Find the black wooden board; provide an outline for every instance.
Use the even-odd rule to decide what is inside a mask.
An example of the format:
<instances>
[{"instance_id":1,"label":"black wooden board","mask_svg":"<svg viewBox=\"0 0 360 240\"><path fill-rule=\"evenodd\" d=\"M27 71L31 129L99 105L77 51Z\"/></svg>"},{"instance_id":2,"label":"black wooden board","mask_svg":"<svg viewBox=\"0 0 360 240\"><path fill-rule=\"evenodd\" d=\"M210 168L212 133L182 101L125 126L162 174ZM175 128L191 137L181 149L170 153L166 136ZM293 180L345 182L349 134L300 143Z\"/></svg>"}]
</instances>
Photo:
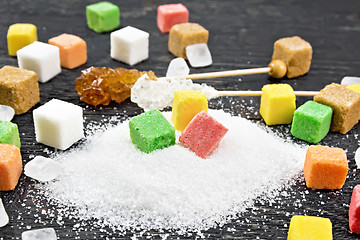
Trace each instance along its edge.
<instances>
[{"instance_id":1,"label":"black wooden board","mask_svg":"<svg viewBox=\"0 0 360 240\"><path fill-rule=\"evenodd\" d=\"M189 8L191 22L199 23L210 31L209 47L211 51L214 63L207 68L191 69L191 73L248 68L266 66L271 59L273 44L279 38L298 35L310 42L314 50L311 70L307 75L294 79L284 79L276 82L288 83L296 90L319 90L331 82L339 83L343 76L360 76L359 42L360 38L360 2L347 0L340 1L332 0L313 1L309 0L298 1L254 0L239 1L235 0L209 1L181 1ZM0 66L7 65L17 66L17 58L8 56L6 37L8 27L14 23L32 23L37 26L39 40L45 42L50 38L63 33L74 33L86 40L88 47L88 61L85 65L73 70L63 69L61 73L49 82L40 85L41 102L35 108L55 98L67 101L83 107L87 125L91 121L99 122L116 114L134 116L143 111L128 100L120 104L114 103L104 107L93 107L81 102L74 88L74 80L80 75L80 71L90 66L125 67L130 67L111 59L109 53L110 47L109 33L99 34L88 29L85 16L85 6L97 1L71 0L1 0L0 5ZM238 220L250 219L249 223L231 221L227 225L202 232L206 238L253 239L286 239L291 215L302 214L327 217L332 220L334 239L357 239L359 235L351 234L348 227L348 210L352 189L359 181L360 171L355 168L354 153L359 144L357 138L360 127L356 126L346 135L331 132L320 144L346 148L350 168L347 180L342 190L334 191L321 191L311 190L305 195L306 201L296 201L304 198L305 185L304 180L300 180L288 190L289 195L278 199L273 203L256 203L256 207L240 215ZM176 1L144 0L111 1L121 8L121 27L133 26L150 33L150 58L134 67L140 70L152 70L159 76L164 76L169 62L174 57L167 50L168 35L160 33L156 25L156 10L158 5L166 3L176 3ZM0 229L0 239L19 239L26 226L41 228L45 224L36 222L34 216L40 211L27 195L27 191L33 187L34 182L22 174L18 187L13 191L0 193L11 221L7 226ZM73 231L74 221L66 218L61 226L52 217L43 217L46 226L55 228L60 239L123 239L131 237L132 233L120 237L116 232L104 233L99 230L82 231ZM28 162L31 155L46 155L43 150L47 147L35 141L32 111L16 116L12 121L18 124L21 136L23 162ZM220 90L260 90L263 85L275 82L264 74L254 76L234 77L196 81L205 82ZM234 97L209 102L211 108L223 108L236 114L258 121L262 121L257 110L259 106L259 98L244 98ZM188 236L179 236L170 232L169 238L195 238L195 233ZM298 106L311 98L301 97L296 100ZM156 239L161 238L156 232L149 235ZM282 127L273 127L280 131Z\"/></svg>"}]
</instances>

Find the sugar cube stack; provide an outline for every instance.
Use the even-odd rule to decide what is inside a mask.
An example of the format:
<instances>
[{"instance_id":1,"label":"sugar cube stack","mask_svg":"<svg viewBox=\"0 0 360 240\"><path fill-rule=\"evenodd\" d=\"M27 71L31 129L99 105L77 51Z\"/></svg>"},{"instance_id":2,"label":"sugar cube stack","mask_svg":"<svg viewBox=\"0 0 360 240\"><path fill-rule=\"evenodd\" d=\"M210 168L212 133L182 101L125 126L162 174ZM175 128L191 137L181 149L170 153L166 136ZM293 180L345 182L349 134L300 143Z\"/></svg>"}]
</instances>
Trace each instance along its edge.
<instances>
[{"instance_id":1,"label":"sugar cube stack","mask_svg":"<svg viewBox=\"0 0 360 240\"><path fill-rule=\"evenodd\" d=\"M176 130L183 131L188 124L193 118L197 114L202 111L208 111L208 102L205 94L201 92L193 90L179 90L174 93L174 97L173 101L172 110L171 120Z\"/></svg>"},{"instance_id":2,"label":"sugar cube stack","mask_svg":"<svg viewBox=\"0 0 360 240\"><path fill-rule=\"evenodd\" d=\"M40 94L39 90L38 77L35 72L10 66L5 66L0 69L0 104L7 105L13 108L16 114L21 114L26 112L37 103L40 101Z\"/></svg>"},{"instance_id":3,"label":"sugar cube stack","mask_svg":"<svg viewBox=\"0 0 360 240\"><path fill-rule=\"evenodd\" d=\"M38 39L37 34L37 29L35 25L27 23L18 23L11 25L8 30L7 35L8 52L10 56L16 56L18 50L32 43Z\"/></svg>"},{"instance_id":4,"label":"sugar cube stack","mask_svg":"<svg viewBox=\"0 0 360 240\"><path fill-rule=\"evenodd\" d=\"M159 149L165 148L175 144L175 129L171 125L161 113L161 112L155 109L149 111L132 118L129 122L130 134L131 139L138 149L146 153Z\"/></svg>"},{"instance_id":5,"label":"sugar cube stack","mask_svg":"<svg viewBox=\"0 0 360 240\"><path fill-rule=\"evenodd\" d=\"M312 55L312 47L308 42L297 36L293 36L295 37L290 37L284 38L277 40L274 44L273 56L272 57L273 60L278 59L282 60L287 66L287 72L286 76L289 78L293 78L301 76L305 74L309 71L311 63Z\"/></svg>"},{"instance_id":6,"label":"sugar cube stack","mask_svg":"<svg viewBox=\"0 0 360 240\"><path fill-rule=\"evenodd\" d=\"M260 108L260 113L262 117L267 125L286 124L290 124L293 118L294 112L296 108L296 99L294 91L290 85L286 84L268 84L263 86L262 91L261 101Z\"/></svg>"},{"instance_id":7,"label":"sugar cube stack","mask_svg":"<svg viewBox=\"0 0 360 240\"><path fill-rule=\"evenodd\" d=\"M49 44L59 47L60 53L60 62L61 66L69 69L73 69L87 62L87 49L86 42L81 38L75 35L65 33L58 36L52 38L48 40Z\"/></svg>"},{"instance_id":8,"label":"sugar cube stack","mask_svg":"<svg viewBox=\"0 0 360 240\"><path fill-rule=\"evenodd\" d=\"M110 52L111 58L125 63L130 65L134 65L142 61L146 60L149 56L149 33L130 26L126 27L116 31L112 32L110 36L111 44L111 48Z\"/></svg>"},{"instance_id":9,"label":"sugar cube stack","mask_svg":"<svg viewBox=\"0 0 360 240\"><path fill-rule=\"evenodd\" d=\"M14 145L19 148L21 147L21 145L18 128L17 124L7 121L0 121L0 143L4 143Z\"/></svg>"},{"instance_id":10,"label":"sugar cube stack","mask_svg":"<svg viewBox=\"0 0 360 240\"><path fill-rule=\"evenodd\" d=\"M0 199L0 227L2 227L6 226L9 222L9 218L6 211L1 198Z\"/></svg>"},{"instance_id":11,"label":"sugar cube stack","mask_svg":"<svg viewBox=\"0 0 360 240\"><path fill-rule=\"evenodd\" d=\"M341 189L345 182L348 171L348 165L346 153L343 149L325 146L317 145L311 145L308 149L306 155L304 166L304 175L307 187L317 189Z\"/></svg>"},{"instance_id":12,"label":"sugar cube stack","mask_svg":"<svg viewBox=\"0 0 360 240\"><path fill-rule=\"evenodd\" d=\"M351 232L355 233L360 234L360 185L356 185L353 189L351 200L349 208L349 214L348 212L349 218L349 227Z\"/></svg>"},{"instance_id":13,"label":"sugar cube stack","mask_svg":"<svg viewBox=\"0 0 360 240\"><path fill-rule=\"evenodd\" d=\"M21 236L22 240L57 240L57 238L55 230L52 228L41 228L43 229L39 229L24 231Z\"/></svg>"},{"instance_id":14,"label":"sugar cube stack","mask_svg":"<svg viewBox=\"0 0 360 240\"><path fill-rule=\"evenodd\" d=\"M194 116L194 117L186 127L180 136L179 140L184 146L188 148L201 158L207 158L219 144L225 135L227 133L228 129L211 116L204 110L199 113Z\"/></svg>"},{"instance_id":15,"label":"sugar cube stack","mask_svg":"<svg viewBox=\"0 0 360 240\"><path fill-rule=\"evenodd\" d=\"M20 151L20 149L14 145L8 144L0 143L0 191L9 191L15 189L16 186L21 175L22 169L22 159Z\"/></svg>"},{"instance_id":16,"label":"sugar cube stack","mask_svg":"<svg viewBox=\"0 0 360 240\"><path fill-rule=\"evenodd\" d=\"M345 135L354 125L358 123L359 118L360 114L360 94L347 88L346 86L333 83L328 85L323 89L318 94L314 96L314 101L331 107L333 110L333 116L330 130L335 132L339 132Z\"/></svg>"},{"instance_id":17,"label":"sugar cube stack","mask_svg":"<svg viewBox=\"0 0 360 240\"><path fill-rule=\"evenodd\" d=\"M291 127L291 134L295 137L301 139L310 143L317 143L321 141L325 137L329 131L331 123L333 111L330 107L313 101L307 101L307 102L295 110L293 119Z\"/></svg>"},{"instance_id":18,"label":"sugar cube stack","mask_svg":"<svg viewBox=\"0 0 360 240\"><path fill-rule=\"evenodd\" d=\"M33 71L37 73L39 82L44 83L48 81L57 75L61 72L60 59L60 55L59 48L56 46L41 42L36 41L33 43L28 45L21 49L17 51L18 62L19 68L25 69Z\"/></svg>"},{"instance_id":19,"label":"sugar cube stack","mask_svg":"<svg viewBox=\"0 0 360 240\"><path fill-rule=\"evenodd\" d=\"M98 33L107 32L111 31L119 27L120 23L120 11L119 7L109 2L103 1L105 2L100 2L96 3L86 6L86 16L88 27L92 30Z\"/></svg>"},{"instance_id":20,"label":"sugar cube stack","mask_svg":"<svg viewBox=\"0 0 360 240\"><path fill-rule=\"evenodd\" d=\"M177 24L172 27L169 33L168 48L173 55L187 59L186 52L186 48L187 46L199 43L207 43L209 35L209 31L200 25L196 23L183 23L181 24Z\"/></svg>"},{"instance_id":21,"label":"sugar cube stack","mask_svg":"<svg viewBox=\"0 0 360 240\"><path fill-rule=\"evenodd\" d=\"M182 4L180 3L178 4L166 4L158 6L157 11L157 25L159 29L162 33L167 33L170 31L171 27L177 24L184 23L188 22L189 17L189 13L188 9Z\"/></svg>"},{"instance_id":22,"label":"sugar cube stack","mask_svg":"<svg viewBox=\"0 0 360 240\"><path fill-rule=\"evenodd\" d=\"M42 106L41 106L33 111L33 117L36 136L36 141L55 148L62 150L69 148L73 144L80 139L84 137L83 130L83 113L82 108L71 103L70 103L56 99L53 99Z\"/></svg>"},{"instance_id":23,"label":"sugar cube stack","mask_svg":"<svg viewBox=\"0 0 360 240\"><path fill-rule=\"evenodd\" d=\"M194 44L192 45L186 46L186 55L191 66L195 68L199 67L203 67L210 66L212 63L212 57L209 49L206 43L199 43L198 44Z\"/></svg>"},{"instance_id":24,"label":"sugar cube stack","mask_svg":"<svg viewBox=\"0 0 360 240\"><path fill-rule=\"evenodd\" d=\"M333 240L332 229L332 224L330 219L326 218L311 216L306 216L296 215L291 218L287 239L290 240Z\"/></svg>"}]
</instances>

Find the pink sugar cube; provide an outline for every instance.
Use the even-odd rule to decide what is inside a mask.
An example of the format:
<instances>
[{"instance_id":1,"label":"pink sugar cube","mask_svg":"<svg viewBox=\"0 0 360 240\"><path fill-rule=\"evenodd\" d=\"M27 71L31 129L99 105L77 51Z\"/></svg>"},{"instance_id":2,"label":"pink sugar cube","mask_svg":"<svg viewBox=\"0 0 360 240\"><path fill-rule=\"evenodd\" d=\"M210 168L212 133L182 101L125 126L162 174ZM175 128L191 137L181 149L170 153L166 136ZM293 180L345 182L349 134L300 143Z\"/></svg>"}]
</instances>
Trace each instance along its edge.
<instances>
[{"instance_id":1,"label":"pink sugar cube","mask_svg":"<svg viewBox=\"0 0 360 240\"><path fill-rule=\"evenodd\" d=\"M349 209L349 223L350 231L355 233L360 234L360 185L356 185L353 190L351 201Z\"/></svg>"},{"instance_id":2,"label":"pink sugar cube","mask_svg":"<svg viewBox=\"0 0 360 240\"><path fill-rule=\"evenodd\" d=\"M157 11L157 23L158 27L162 33L168 33L172 27L173 26L180 23L187 23L189 18L189 13L187 8L182 4L164 4L166 5L162 5L158 6Z\"/></svg>"},{"instance_id":3,"label":"pink sugar cube","mask_svg":"<svg viewBox=\"0 0 360 240\"><path fill-rule=\"evenodd\" d=\"M212 117L205 111L202 111L197 114L193 118L182 133L179 140L184 146L188 148L201 158L205 158L209 156L212 151L217 147L224 136L227 133L228 129L221 124Z\"/></svg>"}]
</instances>

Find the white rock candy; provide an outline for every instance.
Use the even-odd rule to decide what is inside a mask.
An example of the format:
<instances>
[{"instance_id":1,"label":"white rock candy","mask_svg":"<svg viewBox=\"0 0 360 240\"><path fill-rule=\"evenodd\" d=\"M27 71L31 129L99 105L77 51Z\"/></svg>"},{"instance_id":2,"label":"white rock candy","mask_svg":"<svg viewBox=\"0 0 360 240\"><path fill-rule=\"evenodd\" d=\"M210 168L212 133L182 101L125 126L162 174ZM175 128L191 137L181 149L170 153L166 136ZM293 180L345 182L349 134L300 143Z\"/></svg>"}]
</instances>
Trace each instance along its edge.
<instances>
[{"instance_id":1,"label":"white rock candy","mask_svg":"<svg viewBox=\"0 0 360 240\"><path fill-rule=\"evenodd\" d=\"M57 238L55 230L52 228L43 228L41 229L31 230L23 232L22 235L22 240L57 240Z\"/></svg>"},{"instance_id":2,"label":"white rock candy","mask_svg":"<svg viewBox=\"0 0 360 240\"><path fill-rule=\"evenodd\" d=\"M49 158L44 157L40 156L36 156L35 158L26 164L24 168L24 172L26 176L30 177L42 182L50 181L54 179L59 176L62 171L62 165L59 163Z\"/></svg>"},{"instance_id":3,"label":"white rock candy","mask_svg":"<svg viewBox=\"0 0 360 240\"><path fill-rule=\"evenodd\" d=\"M212 87L205 84L194 84L191 79L181 79L171 78L170 80L160 79L156 81L152 80L145 74L137 80L131 90L131 101L138 104L138 106L146 110L153 109L157 109L161 110L172 105L174 94L177 90L184 89L191 89L205 93L208 99L212 98L217 97L217 91Z\"/></svg>"},{"instance_id":4,"label":"white rock candy","mask_svg":"<svg viewBox=\"0 0 360 240\"><path fill-rule=\"evenodd\" d=\"M355 155L355 161L358 169L359 167L360 169L360 147L356 150Z\"/></svg>"},{"instance_id":5,"label":"white rock candy","mask_svg":"<svg viewBox=\"0 0 360 240\"><path fill-rule=\"evenodd\" d=\"M13 108L9 106L4 105L0 105L0 121L11 121L14 116L15 112Z\"/></svg>"},{"instance_id":6,"label":"white rock candy","mask_svg":"<svg viewBox=\"0 0 360 240\"><path fill-rule=\"evenodd\" d=\"M191 66L195 68L198 67L204 67L208 66L212 64L212 59L210 51L206 43L199 43L201 44L196 44L190 45L186 47L186 54L189 62Z\"/></svg>"},{"instance_id":7,"label":"white rock candy","mask_svg":"<svg viewBox=\"0 0 360 240\"><path fill-rule=\"evenodd\" d=\"M347 85L360 84L360 77L345 76L341 81L342 86L343 85Z\"/></svg>"},{"instance_id":8,"label":"white rock candy","mask_svg":"<svg viewBox=\"0 0 360 240\"><path fill-rule=\"evenodd\" d=\"M167 70L166 77L171 77L188 75L190 72L190 70L186 62L183 58L179 57L174 59L170 62Z\"/></svg>"},{"instance_id":9,"label":"white rock candy","mask_svg":"<svg viewBox=\"0 0 360 240\"><path fill-rule=\"evenodd\" d=\"M2 204L2 200L0 197L0 227L3 227L9 223L9 218L4 207L3 202Z\"/></svg>"}]
</instances>

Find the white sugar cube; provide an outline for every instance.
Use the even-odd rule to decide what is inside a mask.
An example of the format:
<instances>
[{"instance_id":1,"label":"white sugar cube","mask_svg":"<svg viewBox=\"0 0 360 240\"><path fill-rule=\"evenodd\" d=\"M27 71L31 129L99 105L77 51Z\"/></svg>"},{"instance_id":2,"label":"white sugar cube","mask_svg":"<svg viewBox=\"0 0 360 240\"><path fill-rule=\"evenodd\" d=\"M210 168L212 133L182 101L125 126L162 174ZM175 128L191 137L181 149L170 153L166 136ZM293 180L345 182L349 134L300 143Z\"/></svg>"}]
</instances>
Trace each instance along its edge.
<instances>
[{"instance_id":1,"label":"white sugar cube","mask_svg":"<svg viewBox=\"0 0 360 240\"><path fill-rule=\"evenodd\" d=\"M149 55L149 33L130 26L126 27L116 31L112 32L110 36L111 42L111 58L126 63L130 65L134 65L142 61L147 59Z\"/></svg>"},{"instance_id":2,"label":"white sugar cube","mask_svg":"<svg viewBox=\"0 0 360 240\"><path fill-rule=\"evenodd\" d=\"M61 72L59 48L56 46L41 42L36 41L33 43L28 45L21 49L17 51L17 55L19 68L30 70L36 72L38 76L38 81L43 83L46 82Z\"/></svg>"},{"instance_id":3,"label":"white sugar cube","mask_svg":"<svg viewBox=\"0 0 360 240\"><path fill-rule=\"evenodd\" d=\"M199 43L199 44L195 44L187 46L186 49L186 54L189 62L191 66L195 68L198 67L204 67L208 66L212 64L212 59L210 51L206 43Z\"/></svg>"},{"instance_id":4,"label":"white sugar cube","mask_svg":"<svg viewBox=\"0 0 360 240\"><path fill-rule=\"evenodd\" d=\"M27 176L35 179L42 182L50 181L54 179L59 176L62 171L62 165L52 159L41 156L36 156L36 157L25 165L24 170L24 174Z\"/></svg>"},{"instance_id":5,"label":"white sugar cube","mask_svg":"<svg viewBox=\"0 0 360 240\"><path fill-rule=\"evenodd\" d=\"M9 106L4 105L0 105L0 121L11 121L14 116L15 112L13 108Z\"/></svg>"},{"instance_id":6,"label":"white sugar cube","mask_svg":"<svg viewBox=\"0 0 360 240\"><path fill-rule=\"evenodd\" d=\"M183 58L179 57L174 59L170 62L167 70L166 77L182 76L187 75L189 74L190 70L186 62Z\"/></svg>"},{"instance_id":7,"label":"white sugar cube","mask_svg":"<svg viewBox=\"0 0 360 240\"><path fill-rule=\"evenodd\" d=\"M2 204L2 200L0 197L0 227L2 227L6 226L9 222L9 218L4 207L3 202Z\"/></svg>"},{"instance_id":8,"label":"white sugar cube","mask_svg":"<svg viewBox=\"0 0 360 240\"><path fill-rule=\"evenodd\" d=\"M46 145L63 150L67 149L74 143L83 137L84 137L83 130L83 113L82 108L71 103L70 103L56 99L52 99L52 100L43 105L33 111L33 115L36 137L37 141Z\"/></svg>"},{"instance_id":9,"label":"white sugar cube","mask_svg":"<svg viewBox=\"0 0 360 240\"><path fill-rule=\"evenodd\" d=\"M57 240L57 238L55 230L52 228L43 228L41 229L31 230L23 232L21 236L22 238L22 240Z\"/></svg>"},{"instance_id":10,"label":"white sugar cube","mask_svg":"<svg viewBox=\"0 0 360 240\"><path fill-rule=\"evenodd\" d=\"M341 84L344 85L349 85L360 84L360 77L345 76L341 81Z\"/></svg>"}]
</instances>

